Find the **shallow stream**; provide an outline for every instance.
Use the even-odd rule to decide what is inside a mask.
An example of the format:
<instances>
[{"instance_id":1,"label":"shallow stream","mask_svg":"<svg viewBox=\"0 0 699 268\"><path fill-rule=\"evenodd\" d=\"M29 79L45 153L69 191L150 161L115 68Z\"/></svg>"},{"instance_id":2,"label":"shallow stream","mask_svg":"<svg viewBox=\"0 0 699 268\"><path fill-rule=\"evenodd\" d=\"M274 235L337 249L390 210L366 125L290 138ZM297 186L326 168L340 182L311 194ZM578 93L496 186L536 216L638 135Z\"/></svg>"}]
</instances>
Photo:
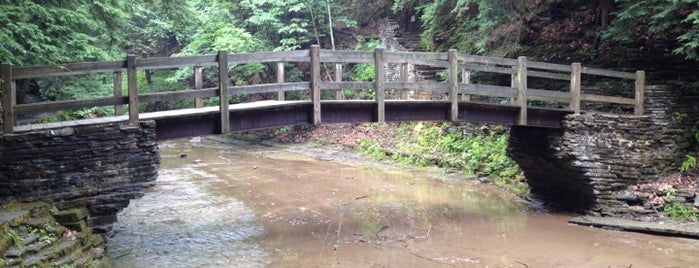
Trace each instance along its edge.
<instances>
[{"instance_id":1,"label":"shallow stream","mask_svg":"<svg viewBox=\"0 0 699 268\"><path fill-rule=\"evenodd\" d=\"M468 182L453 174L445 175L438 169L419 169L400 167L359 159L345 152L325 148L253 146L221 142L220 136L203 139L180 140L161 143L162 166L156 186L122 212L108 241L108 253L115 267L472 267L699 267L699 241L591 228L566 224L570 216L533 211L514 197L491 186Z\"/></svg>"}]
</instances>

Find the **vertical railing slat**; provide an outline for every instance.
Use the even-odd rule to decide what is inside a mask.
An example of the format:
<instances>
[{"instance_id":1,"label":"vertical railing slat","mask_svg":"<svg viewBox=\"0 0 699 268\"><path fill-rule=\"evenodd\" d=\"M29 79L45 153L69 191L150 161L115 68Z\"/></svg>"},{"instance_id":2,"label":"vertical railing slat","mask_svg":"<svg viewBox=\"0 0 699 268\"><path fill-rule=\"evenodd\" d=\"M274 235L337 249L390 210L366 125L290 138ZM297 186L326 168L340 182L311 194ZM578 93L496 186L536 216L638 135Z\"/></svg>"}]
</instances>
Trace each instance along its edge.
<instances>
[{"instance_id":1,"label":"vertical railing slat","mask_svg":"<svg viewBox=\"0 0 699 268\"><path fill-rule=\"evenodd\" d=\"M448 75L448 84L451 103L451 112L449 118L452 121L458 121L458 100L459 102L458 95L458 63L457 50L451 48L448 52L448 60L449 64Z\"/></svg>"},{"instance_id":2,"label":"vertical railing slat","mask_svg":"<svg viewBox=\"0 0 699 268\"><path fill-rule=\"evenodd\" d=\"M408 64L406 63L401 63L400 66L400 81L404 83L405 83L409 82L408 77ZM405 88L401 90L401 99L404 100L408 100L409 98L409 90Z\"/></svg>"},{"instance_id":3,"label":"vertical railing slat","mask_svg":"<svg viewBox=\"0 0 699 268\"><path fill-rule=\"evenodd\" d=\"M276 83L281 84L285 83L285 71L284 62L277 62L275 65ZM277 92L277 100L280 101L284 101L285 99L285 93L284 91L281 91Z\"/></svg>"},{"instance_id":4,"label":"vertical railing slat","mask_svg":"<svg viewBox=\"0 0 699 268\"><path fill-rule=\"evenodd\" d=\"M375 79L374 83L375 97L377 104L377 116L376 121L380 123L385 123L385 80L384 57L384 48L377 48L374 53L375 61Z\"/></svg>"},{"instance_id":5,"label":"vertical railing slat","mask_svg":"<svg viewBox=\"0 0 699 268\"><path fill-rule=\"evenodd\" d=\"M122 78L123 74L121 71L118 71L113 73L113 86L114 96L117 97L122 97L123 95L123 81L122 83L123 76ZM118 104L114 106L115 115L118 116L123 115L123 106L122 104Z\"/></svg>"},{"instance_id":6,"label":"vertical railing slat","mask_svg":"<svg viewBox=\"0 0 699 268\"><path fill-rule=\"evenodd\" d=\"M570 85L571 101L569 106L571 110L573 110L575 114L580 114L581 110L581 74L582 68L580 63L574 63L570 66L572 67Z\"/></svg>"},{"instance_id":7,"label":"vertical railing slat","mask_svg":"<svg viewBox=\"0 0 699 268\"><path fill-rule=\"evenodd\" d=\"M520 125L526 125L527 123L527 68L527 57L522 56L518 58L517 75L516 80L518 89L517 102L518 106L520 107L520 111L517 122Z\"/></svg>"},{"instance_id":8,"label":"vertical railing slat","mask_svg":"<svg viewBox=\"0 0 699 268\"><path fill-rule=\"evenodd\" d=\"M230 133L229 95L228 86L229 81L228 66L228 52L224 50L220 50L218 54L219 82L219 100L220 122L220 131L222 133Z\"/></svg>"},{"instance_id":9,"label":"vertical railing slat","mask_svg":"<svg viewBox=\"0 0 699 268\"><path fill-rule=\"evenodd\" d=\"M129 122L132 124L137 124L139 119L139 105L137 83L136 55L130 54L127 57L127 84L129 103Z\"/></svg>"},{"instance_id":10,"label":"vertical railing slat","mask_svg":"<svg viewBox=\"0 0 699 268\"><path fill-rule=\"evenodd\" d=\"M313 109L312 122L314 125L318 125L322 122L321 119L321 105L320 101L321 91L320 85L321 79L320 56L320 49L318 45L313 45L310 50L311 64L311 94Z\"/></svg>"},{"instance_id":11,"label":"vertical railing slat","mask_svg":"<svg viewBox=\"0 0 699 268\"><path fill-rule=\"evenodd\" d=\"M467 69L463 69L462 72L462 83L465 84L470 84L471 82L471 71ZM470 101L471 99L471 95L469 94L462 93L461 98L462 101Z\"/></svg>"},{"instance_id":12,"label":"vertical railing slat","mask_svg":"<svg viewBox=\"0 0 699 268\"><path fill-rule=\"evenodd\" d=\"M335 63L335 74L334 72L336 82L342 82L343 78L342 77L343 71L343 67L341 63ZM335 100L344 100L344 93L342 89L338 89L335 93Z\"/></svg>"},{"instance_id":13,"label":"vertical railing slat","mask_svg":"<svg viewBox=\"0 0 699 268\"><path fill-rule=\"evenodd\" d=\"M193 70L194 72L194 88L195 90L202 89L203 87L203 67L201 66L194 66ZM194 103L194 107L197 108L202 108L203 106L203 100L200 98L195 98Z\"/></svg>"},{"instance_id":14,"label":"vertical railing slat","mask_svg":"<svg viewBox=\"0 0 699 268\"><path fill-rule=\"evenodd\" d=\"M12 74L12 64L2 64L0 68L0 76L2 79L2 104L3 112L2 116L3 120L3 124L2 129L4 134L10 134L14 133L14 106L16 95L15 89L13 85Z\"/></svg>"}]
</instances>

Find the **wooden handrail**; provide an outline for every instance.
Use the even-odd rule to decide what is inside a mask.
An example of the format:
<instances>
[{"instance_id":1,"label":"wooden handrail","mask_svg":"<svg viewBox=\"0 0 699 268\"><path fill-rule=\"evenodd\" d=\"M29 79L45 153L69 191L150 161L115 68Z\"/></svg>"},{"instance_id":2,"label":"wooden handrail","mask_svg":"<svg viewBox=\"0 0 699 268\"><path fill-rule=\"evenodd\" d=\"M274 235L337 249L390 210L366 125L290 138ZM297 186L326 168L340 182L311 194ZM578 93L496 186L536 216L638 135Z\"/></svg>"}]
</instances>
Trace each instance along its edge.
<instances>
[{"instance_id":1,"label":"wooden handrail","mask_svg":"<svg viewBox=\"0 0 699 268\"><path fill-rule=\"evenodd\" d=\"M223 50L216 55L150 58L138 59L133 55L127 56L125 60L113 61L72 63L44 66L14 67L8 64L2 64L1 76L2 80L3 133L13 133L16 114L86 108L98 106L114 106L116 116L121 114L122 105L129 104L129 122L137 123L139 119L139 102L165 101L195 98L195 108L204 107L201 98L220 96L221 133L228 132L230 121L228 117L228 97L232 94L247 94L277 92L277 100L285 100L284 92L310 89L313 106L313 124L321 124L321 91L326 90L335 90L336 99L342 99L342 89L359 88L371 88L375 89L376 121L385 122L385 89L399 90L402 99L407 99L409 90L420 89L447 93L451 102L450 120L459 120L459 102L470 101L472 95L511 98L520 109L518 124L526 124L528 100L537 100L567 103L572 112L581 113L580 101L590 101L634 105L634 114L642 116L644 109L645 71L631 73L584 67L579 63L567 65L530 61L523 57L515 59L458 54L454 49L443 53L419 52L390 52L380 48L373 51L340 51L322 50L316 45L307 50L229 54ZM88 74L112 73L114 78L114 96L71 101L50 102L16 105L15 80ZM194 66L194 81L193 90L139 94L136 76L138 70L170 69ZM276 81L270 84L237 86L228 86L228 65L246 63L271 63L275 65ZM625 98L581 93L581 79L582 75L589 75L634 80L635 98ZM428 65L448 69L448 78L446 82L416 82L407 79L409 65ZM342 63L367 63L376 65L374 82L342 82ZM311 62L311 81L290 83L284 81L284 62ZM481 72L513 75L511 87L476 84L472 84L471 78L472 72ZM527 77L570 81L570 92L550 91L528 88ZM218 66L219 83L218 88L203 89L203 67ZM401 72L399 82L385 82L385 64L398 64ZM331 63L336 66L334 82L321 81L321 62ZM128 96L122 97L122 75L126 71ZM458 82L459 71L463 78Z\"/></svg>"}]
</instances>

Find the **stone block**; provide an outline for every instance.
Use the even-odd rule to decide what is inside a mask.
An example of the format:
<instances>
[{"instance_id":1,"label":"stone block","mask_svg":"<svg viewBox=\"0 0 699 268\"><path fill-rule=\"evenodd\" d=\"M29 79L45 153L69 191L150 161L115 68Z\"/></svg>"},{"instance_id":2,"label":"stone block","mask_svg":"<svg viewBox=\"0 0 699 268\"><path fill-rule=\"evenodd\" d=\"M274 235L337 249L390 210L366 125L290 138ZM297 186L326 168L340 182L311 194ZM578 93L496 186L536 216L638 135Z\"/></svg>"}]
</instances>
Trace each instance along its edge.
<instances>
[{"instance_id":1,"label":"stone block","mask_svg":"<svg viewBox=\"0 0 699 268\"><path fill-rule=\"evenodd\" d=\"M634 202L639 201L639 197L636 195L628 191L622 191L617 194L616 199L619 200L630 202Z\"/></svg>"},{"instance_id":2,"label":"stone block","mask_svg":"<svg viewBox=\"0 0 699 268\"><path fill-rule=\"evenodd\" d=\"M67 210L59 211L53 214L54 218L60 223L64 225L66 224L64 223L70 223L82 221L86 218L87 214L84 208L75 208Z\"/></svg>"},{"instance_id":3,"label":"stone block","mask_svg":"<svg viewBox=\"0 0 699 268\"><path fill-rule=\"evenodd\" d=\"M87 230L87 225L85 221L77 221L79 222L66 223L62 223L62 225L71 230L81 232Z\"/></svg>"}]
</instances>

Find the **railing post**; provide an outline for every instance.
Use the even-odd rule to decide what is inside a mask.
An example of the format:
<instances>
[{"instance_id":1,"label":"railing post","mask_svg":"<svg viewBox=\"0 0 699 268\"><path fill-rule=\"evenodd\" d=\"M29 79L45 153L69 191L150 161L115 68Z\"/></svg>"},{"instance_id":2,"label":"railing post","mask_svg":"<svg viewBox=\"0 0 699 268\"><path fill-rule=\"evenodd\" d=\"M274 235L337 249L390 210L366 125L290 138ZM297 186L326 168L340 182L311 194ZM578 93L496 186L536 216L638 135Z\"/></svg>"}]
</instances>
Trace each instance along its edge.
<instances>
[{"instance_id":1,"label":"railing post","mask_svg":"<svg viewBox=\"0 0 699 268\"><path fill-rule=\"evenodd\" d=\"M342 79L343 67L341 63L335 63L335 81L338 82L342 82ZM335 93L335 100L343 100L344 98L344 94L343 89L337 89Z\"/></svg>"},{"instance_id":2,"label":"railing post","mask_svg":"<svg viewBox=\"0 0 699 268\"><path fill-rule=\"evenodd\" d=\"M123 73L120 71L115 71L113 75L113 86L114 96L117 97L122 97L123 95L122 89L123 87L122 79ZM115 116L118 116L123 115L123 105L121 104L117 104L119 105L115 105L114 109L115 113Z\"/></svg>"},{"instance_id":3,"label":"railing post","mask_svg":"<svg viewBox=\"0 0 699 268\"><path fill-rule=\"evenodd\" d=\"M195 66L193 67L194 75L194 88L195 90L202 89L203 87L203 67L201 66ZM201 98L195 98L194 102L194 106L195 108L199 108L203 107L203 102Z\"/></svg>"},{"instance_id":4,"label":"railing post","mask_svg":"<svg viewBox=\"0 0 699 268\"><path fill-rule=\"evenodd\" d=\"M462 69L462 83L465 84L470 84L471 82L471 71L467 69ZM470 101L471 99L471 95L469 94L462 94L461 96L461 100L464 101Z\"/></svg>"},{"instance_id":5,"label":"railing post","mask_svg":"<svg viewBox=\"0 0 699 268\"><path fill-rule=\"evenodd\" d=\"M137 124L139 119L139 105L137 83L136 55L130 54L127 57L127 83L129 103L129 122L132 124Z\"/></svg>"},{"instance_id":6,"label":"railing post","mask_svg":"<svg viewBox=\"0 0 699 268\"><path fill-rule=\"evenodd\" d=\"M384 57L384 48L377 48L374 53L375 61L375 79L374 83L375 97L377 104L377 122L381 123L385 123L385 80Z\"/></svg>"},{"instance_id":7,"label":"railing post","mask_svg":"<svg viewBox=\"0 0 699 268\"><path fill-rule=\"evenodd\" d=\"M406 63L401 63L400 66L400 74L401 82L405 83L409 82L408 79L408 64ZM401 92L401 99L406 100L410 99L409 98L409 91L407 88L403 88Z\"/></svg>"},{"instance_id":8,"label":"railing post","mask_svg":"<svg viewBox=\"0 0 699 268\"><path fill-rule=\"evenodd\" d=\"M3 111L2 116L3 120L2 129L4 134L10 134L14 133L14 105L16 96L15 89L13 85L12 74L12 64L2 64L0 67L0 75L2 79L2 105Z\"/></svg>"},{"instance_id":9,"label":"railing post","mask_svg":"<svg viewBox=\"0 0 699 268\"><path fill-rule=\"evenodd\" d=\"M311 64L311 94L313 109L312 123L315 125L319 125L321 122L321 105L320 101L321 93L320 85L321 79L320 56L320 49L318 45L313 45L310 50Z\"/></svg>"},{"instance_id":10,"label":"railing post","mask_svg":"<svg viewBox=\"0 0 699 268\"><path fill-rule=\"evenodd\" d=\"M581 108L580 109L581 101L581 74L582 68L580 63L573 63L572 65L570 89L571 97L571 101L569 106L571 110L573 110L575 114L580 114Z\"/></svg>"},{"instance_id":11,"label":"railing post","mask_svg":"<svg viewBox=\"0 0 699 268\"><path fill-rule=\"evenodd\" d=\"M281 84L285 83L285 73L284 62L277 62L275 65L276 83ZM283 91L278 91L277 94L277 100L280 101L284 101L285 99L285 92Z\"/></svg>"},{"instance_id":12,"label":"railing post","mask_svg":"<svg viewBox=\"0 0 699 268\"><path fill-rule=\"evenodd\" d=\"M230 132L229 96L228 85L229 80L228 69L228 52L224 50L220 50L217 57L219 70L219 98L220 122L221 126L220 130L222 134Z\"/></svg>"},{"instance_id":13,"label":"railing post","mask_svg":"<svg viewBox=\"0 0 699 268\"><path fill-rule=\"evenodd\" d=\"M517 124L522 125L527 125L527 63L527 57L522 56L518 58L517 75L517 83L518 91L517 102L520 108L520 111Z\"/></svg>"},{"instance_id":14,"label":"railing post","mask_svg":"<svg viewBox=\"0 0 699 268\"><path fill-rule=\"evenodd\" d=\"M635 86L635 101L636 101L634 109L634 114L637 115L643 115L644 113L645 83L645 71L637 71L636 73Z\"/></svg>"},{"instance_id":15,"label":"railing post","mask_svg":"<svg viewBox=\"0 0 699 268\"><path fill-rule=\"evenodd\" d=\"M458 64L457 49L448 49L448 59L449 65L448 76L448 83L449 91L451 102L451 111L449 119L452 121L458 121L458 100L459 102L458 95L459 84L458 77Z\"/></svg>"}]
</instances>

